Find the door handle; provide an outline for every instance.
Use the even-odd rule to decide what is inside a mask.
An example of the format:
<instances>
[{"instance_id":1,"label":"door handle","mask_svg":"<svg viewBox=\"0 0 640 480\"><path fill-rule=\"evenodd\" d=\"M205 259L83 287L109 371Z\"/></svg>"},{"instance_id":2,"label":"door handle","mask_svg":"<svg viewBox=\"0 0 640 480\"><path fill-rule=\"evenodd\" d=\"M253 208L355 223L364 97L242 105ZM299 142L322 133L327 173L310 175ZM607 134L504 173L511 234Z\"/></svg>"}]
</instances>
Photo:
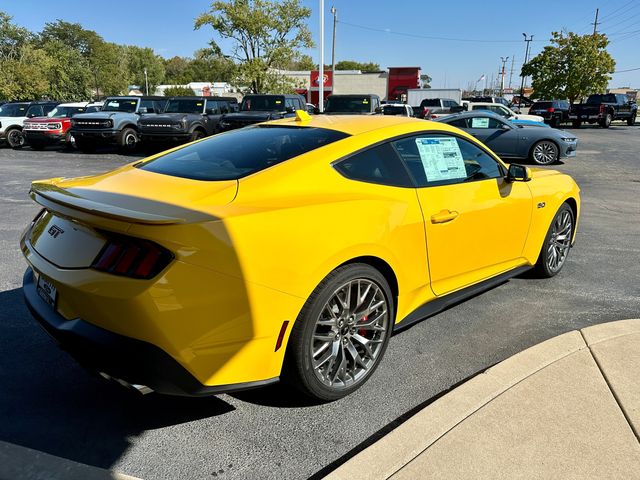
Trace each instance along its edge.
<instances>
[{"instance_id":1,"label":"door handle","mask_svg":"<svg viewBox=\"0 0 640 480\"><path fill-rule=\"evenodd\" d=\"M431 216L431 222L435 224L438 223L444 223L449 222L455 219L459 215L458 212L446 210L443 210L438 213Z\"/></svg>"}]
</instances>

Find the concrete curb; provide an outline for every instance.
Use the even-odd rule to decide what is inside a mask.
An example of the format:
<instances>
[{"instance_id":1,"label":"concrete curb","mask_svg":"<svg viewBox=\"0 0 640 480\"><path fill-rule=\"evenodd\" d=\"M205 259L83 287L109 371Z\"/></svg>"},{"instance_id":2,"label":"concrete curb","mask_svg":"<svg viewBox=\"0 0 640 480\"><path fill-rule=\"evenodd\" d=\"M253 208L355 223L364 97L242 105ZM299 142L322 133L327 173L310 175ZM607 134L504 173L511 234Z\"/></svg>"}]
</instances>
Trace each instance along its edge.
<instances>
[{"instance_id":1,"label":"concrete curb","mask_svg":"<svg viewBox=\"0 0 640 480\"><path fill-rule=\"evenodd\" d=\"M138 478L81 463L10 443L0 441L0 479L41 480L140 480Z\"/></svg>"},{"instance_id":2,"label":"concrete curb","mask_svg":"<svg viewBox=\"0 0 640 480\"><path fill-rule=\"evenodd\" d=\"M521 352L478 375L427 407L394 430L325 477L332 480L389 478L402 471L404 467L430 451L444 438L452 439L470 419L481 418L488 410L490 404L507 392L521 390L530 382L540 378L540 372L551 373L560 379L558 386L561 390L566 382L561 378L570 367L587 379L575 388L586 390L593 389L616 425L617 431L626 441L633 442L640 428L640 399L637 373L640 369L640 320L626 320L617 322L602 324L558 336ZM629 450L633 464L640 467L640 445L637 438ZM431 476L456 478L452 474L447 474L437 471ZM449 452L450 457L463 456L468 452ZM553 473L553 465L547 465L545 472ZM564 366L556 371L549 367L557 364ZM477 479L480 472L466 472ZM540 472L521 472L535 477ZM624 358L616 354L621 348ZM547 383L553 382L555 378L548 378ZM503 478L501 473L493 478ZM534 404L526 408L535 408Z\"/></svg>"}]
</instances>

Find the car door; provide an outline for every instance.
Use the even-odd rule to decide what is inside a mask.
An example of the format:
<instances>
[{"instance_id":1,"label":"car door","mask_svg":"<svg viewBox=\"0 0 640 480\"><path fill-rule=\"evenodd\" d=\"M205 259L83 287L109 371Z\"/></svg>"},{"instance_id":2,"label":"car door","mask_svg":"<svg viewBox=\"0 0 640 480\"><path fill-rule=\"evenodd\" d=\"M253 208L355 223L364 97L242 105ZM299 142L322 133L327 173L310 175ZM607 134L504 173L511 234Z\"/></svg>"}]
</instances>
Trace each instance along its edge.
<instances>
[{"instance_id":1,"label":"car door","mask_svg":"<svg viewBox=\"0 0 640 480\"><path fill-rule=\"evenodd\" d=\"M617 103L619 104L618 116L621 118L625 118L629 117L631 113L631 109L629 101L627 95L621 94L616 94Z\"/></svg>"},{"instance_id":2,"label":"car door","mask_svg":"<svg viewBox=\"0 0 640 480\"><path fill-rule=\"evenodd\" d=\"M519 128L504 120L492 116L479 114L468 119L468 132L486 145L498 155L508 157L515 157L519 156Z\"/></svg>"},{"instance_id":3,"label":"car door","mask_svg":"<svg viewBox=\"0 0 640 480\"><path fill-rule=\"evenodd\" d=\"M527 263L522 256L531 218L532 198L528 185L524 182L507 182L505 178L506 172L503 166L485 150L469 141L452 134L439 132L414 135L391 142L409 169L417 185L417 193L424 219L429 270L433 292L437 295L444 295Z\"/></svg>"}]
</instances>

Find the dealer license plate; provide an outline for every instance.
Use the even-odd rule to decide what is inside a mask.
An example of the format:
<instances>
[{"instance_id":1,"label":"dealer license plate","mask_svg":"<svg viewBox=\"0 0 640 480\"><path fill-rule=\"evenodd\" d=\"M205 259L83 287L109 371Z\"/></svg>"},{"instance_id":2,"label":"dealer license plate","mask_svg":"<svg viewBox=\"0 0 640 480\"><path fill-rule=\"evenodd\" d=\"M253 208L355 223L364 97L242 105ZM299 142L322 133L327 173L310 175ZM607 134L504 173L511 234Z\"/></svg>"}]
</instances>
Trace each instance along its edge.
<instances>
[{"instance_id":1,"label":"dealer license plate","mask_svg":"<svg viewBox=\"0 0 640 480\"><path fill-rule=\"evenodd\" d=\"M38 279L37 286L37 292L40 297L48 304L54 309L57 297L57 290L55 286L41 275L40 275Z\"/></svg>"}]
</instances>

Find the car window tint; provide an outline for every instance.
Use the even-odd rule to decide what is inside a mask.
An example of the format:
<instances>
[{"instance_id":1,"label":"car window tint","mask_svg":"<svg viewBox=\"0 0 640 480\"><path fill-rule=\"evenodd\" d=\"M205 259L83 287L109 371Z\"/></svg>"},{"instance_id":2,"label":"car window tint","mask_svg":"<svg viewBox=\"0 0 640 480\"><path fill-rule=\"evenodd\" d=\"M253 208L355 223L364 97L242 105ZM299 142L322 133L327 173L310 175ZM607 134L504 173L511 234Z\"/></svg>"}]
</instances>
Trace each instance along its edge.
<instances>
[{"instance_id":1,"label":"car window tint","mask_svg":"<svg viewBox=\"0 0 640 480\"><path fill-rule=\"evenodd\" d=\"M407 166L415 180L418 187L425 187L468 182L502 177L504 173L498 162L480 148L468 141L455 136L439 134L424 134L405 138L391 143Z\"/></svg>"},{"instance_id":2,"label":"car window tint","mask_svg":"<svg viewBox=\"0 0 640 480\"><path fill-rule=\"evenodd\" d=\"M236 130L211 137L201 142L189 145L142 164L136 168L157 173L179 177L208 181L238 179L347 137L346 133L321 128L261 125Z\"/></svg>"},{"instance_id":3,"label":"car window tint","mask_svg":"<svg viewBox=\"0 0 640 480\"><path fill-rule=\"evenodd\" d=\"M406 187L412 187L413 185L406 169L389 143L384 144L362 151L336 164L335 168L346 177L354 180L391 186Z\"/></svg>"},{"instance_id":4,"label":"car window tint","mask_svg":"<svg viewBox=\"0 0 640 480\"><path fill-rule=\"evenodd\" d=\"M455 126L455 127L464 129L467 128L467 120L466 118L463 118L455 120L449 122L449 125Z\"/></svg>"}]
</instances>

